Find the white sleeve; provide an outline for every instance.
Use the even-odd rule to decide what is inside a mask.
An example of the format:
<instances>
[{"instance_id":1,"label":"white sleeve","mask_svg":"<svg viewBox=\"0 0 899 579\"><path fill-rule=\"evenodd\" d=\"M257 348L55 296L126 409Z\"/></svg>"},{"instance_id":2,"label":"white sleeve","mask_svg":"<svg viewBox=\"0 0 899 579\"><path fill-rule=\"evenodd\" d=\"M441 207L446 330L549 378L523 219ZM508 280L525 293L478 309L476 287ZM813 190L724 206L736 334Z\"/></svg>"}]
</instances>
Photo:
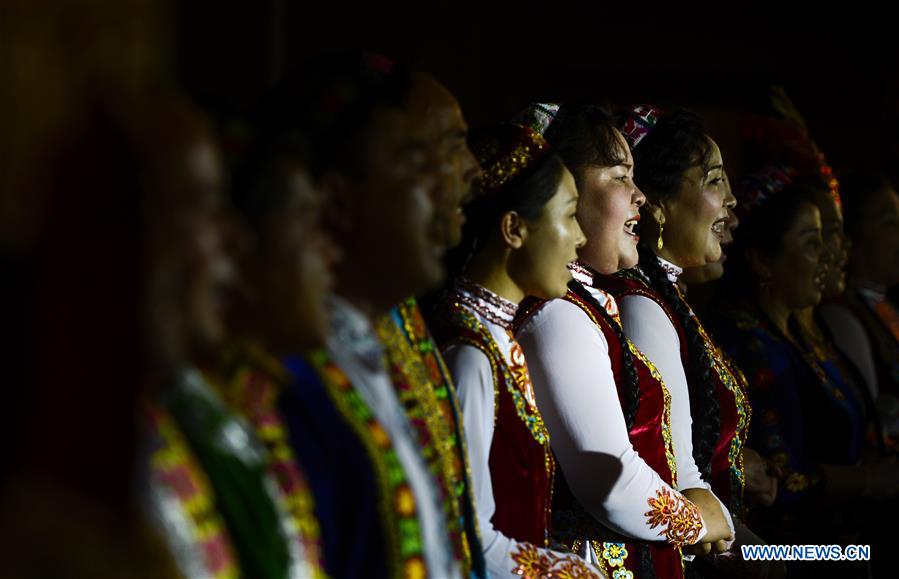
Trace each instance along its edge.
<instances>
[{"instance_id":1,"label":"white sleeve","mask_svg":"<svg viewBox=\"0 0 899 579\"><path fill-rule=\"evenodd\" d=\"M678 489L701 488L711 491L711 486L703 479L693 457L692 436L692 418L690 412L689 388L681 356L681 345L678 333L671 320L659 304L647 297L639 295L626 295L617 300L624 331L638 349L649 358L659 371L671 396L671 430L678 477ZM732 534L735 528L727 507L718 499Z\"/></svg>"},{"instance_id":2,"label":"white sleeve","mask_svg":"<svg viewBox=\"0 0 899 579\"><path fill-rule=\"evenodd\" d=\"M621 319L625 333L637 347L649 358L659 371L671 396L671 427L677 470L679 489L698 488L711 489L703 479L693 457L692 438L692 423L688 384L680 353L681 344L677 331L665 311L652 299L638 295L627 295L618 300Z\"/></svg>"},{"instance_id":3,"label":"white sleeve","mask_svg":"<svg viewBox=\"0 0 899 579\"><path fill-rule=\"evenodd\" d=\"M663 494L674 498L684 507L683 520L695 519L694 533L688 542L699 541L706 533L699 510L662 480L658 473L646 464L632 446L619 399L605 335L576 305L564 300L552 300L522 326L517 338L524 351L542 415L550 432L553 449L573 494L589 513L608 527L622 534L646 541L685 542L664 525L651 526L650 508Z\"/></svg>"},{"instance_id":4,"label":"white sleeve","mask_svg":"<svg viewBox=\"0 0 899 579\"><path fill-rule=\"evenodd\" d=\"M489 457L494 431L494 385L491 367L487 356L473 345L457 345L449 348L443 352L444 360L454 380L458 395L469 456L474 495L483 549L490 576L499 579L520 579L519 562L533 556L539 558L548 565L547 569L552 571L553 565L565 563L583 567L599 576L597 572L576 556L554 552L525 543L521 543L503 534L493 526L492 519L496 509L489 465Z\"/></svg>"},{"instance_id":5,"label":"white sleeve","mask_svg":"<svg viewBox=\"0 0 899 579\"><path fill-rule=\"evenodd\" d=\"M820 313L832 336L837 347L856 367L860 372L865 380L874 400L878 400L879 388L875 364L871 345L863 326L856 316L847 307L837 304L828 304L820 307Z\"/></svg>"}]
</instances>

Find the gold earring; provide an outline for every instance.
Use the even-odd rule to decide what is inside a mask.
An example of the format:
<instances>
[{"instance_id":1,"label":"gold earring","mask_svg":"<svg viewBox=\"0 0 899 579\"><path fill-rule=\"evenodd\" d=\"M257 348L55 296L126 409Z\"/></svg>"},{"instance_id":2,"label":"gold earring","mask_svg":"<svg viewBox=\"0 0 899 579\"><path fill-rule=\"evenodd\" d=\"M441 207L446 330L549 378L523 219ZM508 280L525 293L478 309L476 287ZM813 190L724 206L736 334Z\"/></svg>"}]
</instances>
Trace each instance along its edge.
<instances>
[{"instance_id":1,"label":"gold earring","mask_svg":"<svg viewBox=\"0 0 899 579\"><path fill-rule=\"evenodd\" d=\"M664 245L663 238L662 233L663 235L663 223L659 223L659 233L657 243L657 250L660 251L662 250Z\"/></svg>"}]
</instances>

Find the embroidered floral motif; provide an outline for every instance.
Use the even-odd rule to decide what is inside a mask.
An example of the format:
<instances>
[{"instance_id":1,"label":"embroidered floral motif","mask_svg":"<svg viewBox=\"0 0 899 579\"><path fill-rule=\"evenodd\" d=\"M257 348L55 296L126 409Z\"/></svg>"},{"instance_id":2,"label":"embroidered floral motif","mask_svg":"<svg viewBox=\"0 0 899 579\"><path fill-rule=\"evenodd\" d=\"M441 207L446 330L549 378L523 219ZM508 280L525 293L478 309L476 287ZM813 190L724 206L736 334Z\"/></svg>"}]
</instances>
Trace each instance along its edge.
<instances>
[{"instance_id":1,"label":"embroidered floral motif","mask_svg":"<svg viewBox=\"0 0 899 579\"><path fill-rule=\"evenodd\" d=\"M601 576L594 571L583 561L572 555L558 555L548 551L542 551L532 544L528 543L520 543L511 557L513 562L518 565L510 571L524 579L600 579Z\"/></svg>"},{"instance_id":2,"label":"embroidered floral motif","mask_svg":"<svg viewBox=\"0 0 899 579\"><path fill-rule=\"evenodd\" d=\"M674 494L666 488L662 488L657 493L656 497L647 500L651 510L644 513L652 530L658 527L665 527L664 530L660 530L659 535L664 535L667 541L677 546L688 544L693 544L698 541L702 526L701 516L696 506L688 502L682 495Z\"/></svg>"},{"instance_id":3,"label":"embroidered floral motif","mask_svg":"<svg viewBox=\"0 0 899 579\"><path fill-rule=\"evenodd\" d=\"M792 492L798 492L807 488L810 483L809 478L804 474L793 472L787 478L785 483L788 490Z\"/></svg>"},{"instance_id":4,"label":"embroidered floral motif","mask_svg":"<svg viewBox=\"0 0 899 579\"><path fill-rule=\"evenodd\" d=\"M613 571L612 575L612 579L633 579L634 575L631 571L625 568L620 568L622 569L617 569Z\"/></svg>"},{"instance_id":5,"label":"embroidered floral motif","mask_svg":"<svg viewBox=\"0 0 899 579\"><path fill-rule=\"evenodd\" d=\"M611 566L616 567L623 566L625 560L629 554L624 543L616 543L604 542L603 544L602 556Z\"/></svg>"}]
</instances>

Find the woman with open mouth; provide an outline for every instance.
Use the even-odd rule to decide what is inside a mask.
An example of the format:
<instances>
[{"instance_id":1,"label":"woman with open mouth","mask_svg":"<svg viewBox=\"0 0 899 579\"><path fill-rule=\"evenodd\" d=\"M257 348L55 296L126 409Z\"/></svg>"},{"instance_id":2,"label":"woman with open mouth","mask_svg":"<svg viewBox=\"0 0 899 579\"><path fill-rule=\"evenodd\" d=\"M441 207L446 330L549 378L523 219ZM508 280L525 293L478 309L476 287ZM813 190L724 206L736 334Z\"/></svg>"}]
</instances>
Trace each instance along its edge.
<instances>
[{"instance_id":1,"label":"woman with open mouth","mask_svg":"<svg viewBox=\"0 0 899 579\"><path fill-rule=\"evenodd\" d=\"M633 150L636 182L646 196L638 267L619 273L615 289L625 332L656 366L671 393L674 448L679 476L691 477L691 485L705 488L717 500L734 528L746 529L740 522L745 485L744 450L751 413L743 375L711 337L686 300L677 282L684 269L718 262L722 255L721 244L728 234L729 212L737 202L726 186L722 156L717 144L709 137L699 116L684 110L665 113L651 106L640 106L626 113L620 125ZM722 545L719 550L726 551L731 545ZM688 416L682 421L674 418Z\"/></svg>"},{"instance_id":2,"label":"woman with open mouth","mask_svg":"<svg viewBox=\"0 0 899 579\"><path fill-rule=\"evenodd\" d=\"M578 251L578 260L569 266L574 277L564 298L525 303L519 313L517 334L531 366L536 396L547 425L562 474L555 489L553 538L603 568L608 577L683 577L682 552L698 552L731 533L716 501L708 500L706 488L677 468L670 432L676 419L671 411L669 391L654 365L628 340L622 329L615 300L607 288L615 272L636 265L640 209L646 198L633 182L634 162L625 139L607 112L596 106L538 104L525 113L541 129L572 170L580 192L577 216L589 239Z\"/></svg>"}]
</instances>

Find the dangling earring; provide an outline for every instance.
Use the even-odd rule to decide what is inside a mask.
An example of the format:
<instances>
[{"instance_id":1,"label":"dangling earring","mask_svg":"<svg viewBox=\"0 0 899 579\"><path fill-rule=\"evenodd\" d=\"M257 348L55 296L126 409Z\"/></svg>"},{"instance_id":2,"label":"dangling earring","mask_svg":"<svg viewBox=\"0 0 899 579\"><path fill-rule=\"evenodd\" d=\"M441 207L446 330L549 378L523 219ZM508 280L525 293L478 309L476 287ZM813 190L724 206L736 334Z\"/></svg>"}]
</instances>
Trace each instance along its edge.
<instances>
[{"instance_id":1,"label":"dangling earring","mask_svg":"<svg viewBox=\"0 0 899 579\"><path fill-rule=\"evenodd\" d=\"M657 243L657 250L660 251L662 250L664 245L663 238L662 233L663 235L663 223L659 223L659 233Z\"/></svg>"}]
</instances>

